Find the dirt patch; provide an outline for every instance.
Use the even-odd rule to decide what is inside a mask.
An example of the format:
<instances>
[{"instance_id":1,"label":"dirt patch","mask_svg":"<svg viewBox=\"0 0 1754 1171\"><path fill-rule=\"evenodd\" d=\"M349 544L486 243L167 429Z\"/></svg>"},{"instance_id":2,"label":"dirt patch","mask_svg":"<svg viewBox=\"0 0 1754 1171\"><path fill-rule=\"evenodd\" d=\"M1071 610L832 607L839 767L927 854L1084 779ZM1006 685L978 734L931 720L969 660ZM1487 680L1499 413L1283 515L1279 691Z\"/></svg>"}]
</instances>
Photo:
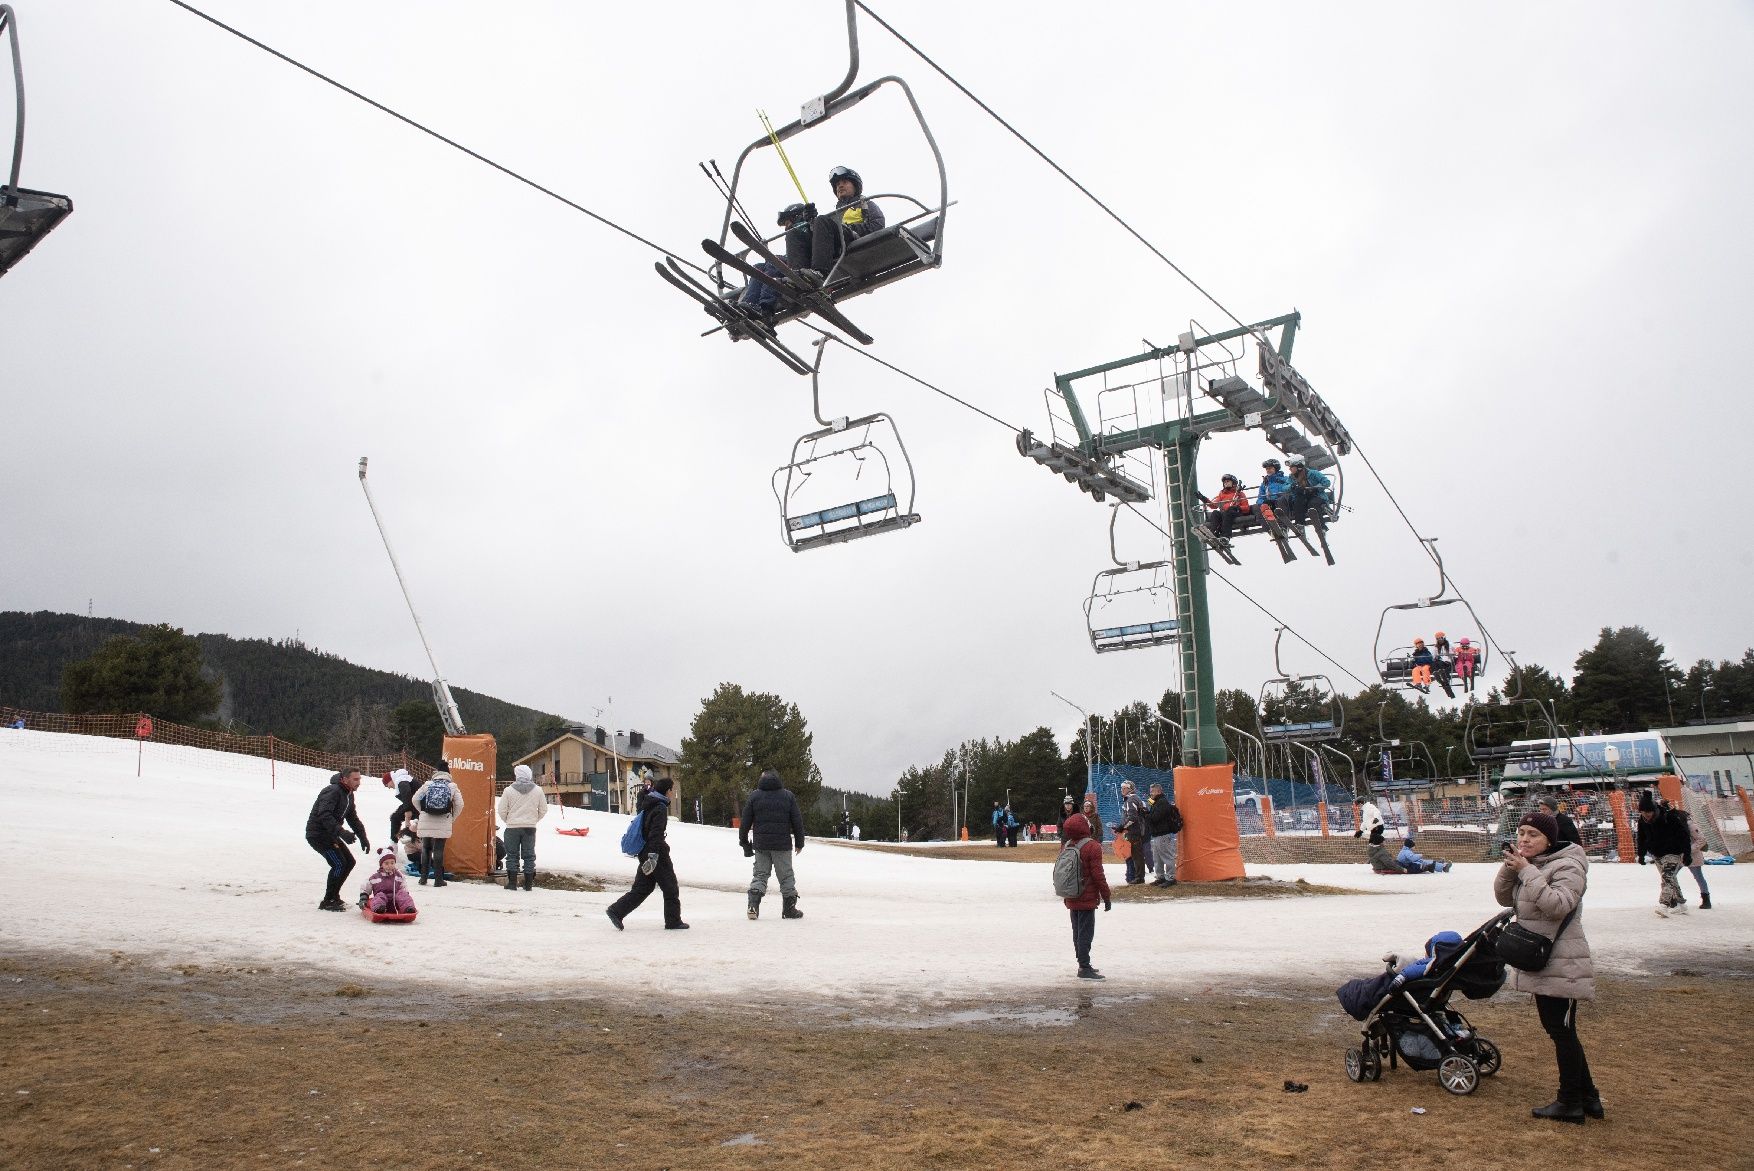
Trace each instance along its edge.
<instances>
[{"instance_id":1,"label":"dirt patch","mask_svg":"<svg viewBox=\"0 0 1754 1171\"><path fill-rule=\"evenodd\" d=\"M1303 879L1286 881L1257 876L1231 881L1203 883L1180 882L1168 887L1158 887L1148 882L1143 885L1111 884L1114 902L1148 902L1212 898L1235 899L1278 898L1344 895L1361 895L1374 893L1339 886L1311 883Z\"/></svg>"},{"instance_id":2,"label":"dirt patch","mask_svg":"<svg viewBox=\"0 0 1754 1171\"><path fill-rule=\"evenodd\" d=\"M991 842L979 840L961 844L940 846L888 845L834 841L828 844L838 847L942 860L1052 863L1060 847L1054 842L1019 843L1018 847L1001 849ZM1112 856L1112 845L1105 850Z\"/></svg>"},{"instance_id":3,"label":"dirt patch","mask_svg":"<svg viewBox=\"0 0 1754 1171\"><path fill-rule=\"evenodd\" d=\"M21 1168L449 1167L870 1169L963 1167L1153 1169L1175 1166L1348 1169L1408 1150L1434 1168L1500 1166L1510 1150L1539 1150L1541 1162L1564 1166L1648 1168L1655 1119L1684 1119L1689 1166L1751 1167L1744 1125L1754 1094L1743 1073L1750 982L1687 978L1603 981L1602 1000L1582 1010L1580 1029L1610 1117L1578 1128L1536 1122L1526 1112L1552 1096L1553 1054L1527 999L1510 994L1465 1006L1476 1027L1504 1050L1504 1069L1467 1099L1444 1094L1431 1072L1391 1071L1377 1085L1347 1082L1341 1057L1358 1030L1323 987L1212 988L1200 994L1105 998L1100 985L1043 989L1030 1002L1056 1015L901 1030L804 1006L674 1007L647 996L636 1009L600 1000L461 998L416 985L338 1001L335 979L182 975L133 967L14 958L0 966L0 1165Z\"/></svg>"}]
</instances>

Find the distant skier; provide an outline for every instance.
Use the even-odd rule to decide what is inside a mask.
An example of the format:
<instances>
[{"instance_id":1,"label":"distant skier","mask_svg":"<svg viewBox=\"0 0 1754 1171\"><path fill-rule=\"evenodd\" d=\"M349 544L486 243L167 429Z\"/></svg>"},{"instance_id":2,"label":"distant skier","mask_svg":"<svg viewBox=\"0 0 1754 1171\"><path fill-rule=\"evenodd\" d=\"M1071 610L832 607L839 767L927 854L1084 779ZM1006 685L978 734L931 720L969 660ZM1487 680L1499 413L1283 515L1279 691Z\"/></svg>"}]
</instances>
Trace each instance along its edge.
<instances>
[{"instance_id":1,"label":"distant skier","mask_svg":"<svg viewBox=\"0 0 1754 1171\"><path fill-rule=\"evenodd\" d=\"M347 908L338 895L341 886L356 864L347 847L357 841L361 854L370 854L371 846L354 804L354 794L360 785L361 774L359 769L343 769L335 774L314 800L307 820L306 841L330 866L324 896L318 907L328 911L343 911Z\"/></svg>"},{"instance_id":2,"label":"distant skier","mask_svg":"<svg viewBox=\"0 0 1754 1171\"><path fill-rule=\"evenodd\" d=\"M803 913L797 909L798 896L793 865L793 851L801 853L805 843L804 819L798 801L784 786L777 772L769 768L761 774L757 787L746 800L739 823L739 843L746 857L754 859L752 879L748 891L748 919L758 919L761 900L765 897L770 874L777 872L783 902L782 919L802 919ZM850 821L845 837L851 837Z\"/></svg>"},{"instance_id":3,"label":"distant skier","mask_svg":"<svg viewBox=\"0 0 1754 1171\"><path fill-rule=\"evenodd\" d=\"M1006 812L998 801L993 801L992 824L994 829L996 846L1002 848L1006 846L1007 840Z\"/></svg>"},{"instance_id":4,"label":"distant skier","mask_svg":"<svg viewBox=\"0 0 1754 1171\"><path fill-rule=\"evenodd\" d=\"M778 224L786 234L786 250L789 262L795 254L808 257L810 246L811 224L815 216L814 206L802 203L794 203L783 208L778 214ZM780 303L780 296L774 287L767 282L751 279L736 301L739 308L770 323ZM758 261L752 266L777 280L781 275L780 268L766 261ZM795 250L792 240L794 234L799 235L802 242ZM809 268L807 258L804 263L793 267Z\"/></svg>"}]
</instances>

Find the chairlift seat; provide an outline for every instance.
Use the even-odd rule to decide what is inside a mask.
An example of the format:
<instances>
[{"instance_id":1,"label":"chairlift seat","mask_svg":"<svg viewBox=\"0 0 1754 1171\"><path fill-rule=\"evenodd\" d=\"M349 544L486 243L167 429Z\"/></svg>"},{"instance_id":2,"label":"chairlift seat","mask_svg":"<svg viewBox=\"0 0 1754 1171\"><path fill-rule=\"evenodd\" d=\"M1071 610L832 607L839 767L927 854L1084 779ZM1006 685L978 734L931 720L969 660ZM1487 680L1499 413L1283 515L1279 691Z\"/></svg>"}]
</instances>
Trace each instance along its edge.
<instances>
[{"instance_id":1,"label":"chairlift seat","mask_svg":"<svg viewBox=\"0 0 1754 1171\"><path fill-rule=\"evenodd\" d=\"M1228 410L1234 414L1242 416L1258 411L1268 403L1266 397L1237 375L1228 375L1211 382L1207 391Z\"/></svg>"},{"instance_id":2,"label":"chairlift seat","mask_svg":"<svg viewBox=\"0 0 1754 1171\"><path fill-rule=\"evenodd\" d=\"M883 495L815 511L786 519L788 543L797 552L906 528L919 521L918 514L899 514L896 496L892 492Z\"/></svg>"},{"instance_id":3,"label":"chairlift seat","mask_svg":"<svg viewBox=\"0 0 1754 1171\"><path fill-rule=\"evenodd\" d=\"M1091 634L1092 644L1097 653L1161 645L1180 640L1180 625L1177 619L1165 619L1151 622L1114 627L1092 629Z\"/></svg>"},{"instance_id":4,"label":"chairlift seat","mask_svg":"<svg viewBox=\"0 0 1754 1171\"><path fill-rule=\"evenodd\" d=\"M937 235L940 219L935 216L928 220L898 223L849 242L833 271L825 291L836 301L865 292L937 263L931 246Z\"/></svg>"},{"instance_id":5,"label":"chairlift seat","mask_svg":"<svg viewBox=\"0 0 1754 1171\"><path fill-rule=\"evenodd\" d=\"M71 199L66 196L0 184L0 276L7 271L74 210Z\"/></svg>"},{"instance_id":6,"label":"chairlift seat","mask_svg":"<svg viewBox=\"0 0 1754 1171\"><path fill-rule=\"evenodd\" d=\"M1263 726L1263 739L1270 741L1311 741L1337 739L1340 733L1338 726L1331 719L1293 723L1268 725Z\"/></svg>"}]
</instances>

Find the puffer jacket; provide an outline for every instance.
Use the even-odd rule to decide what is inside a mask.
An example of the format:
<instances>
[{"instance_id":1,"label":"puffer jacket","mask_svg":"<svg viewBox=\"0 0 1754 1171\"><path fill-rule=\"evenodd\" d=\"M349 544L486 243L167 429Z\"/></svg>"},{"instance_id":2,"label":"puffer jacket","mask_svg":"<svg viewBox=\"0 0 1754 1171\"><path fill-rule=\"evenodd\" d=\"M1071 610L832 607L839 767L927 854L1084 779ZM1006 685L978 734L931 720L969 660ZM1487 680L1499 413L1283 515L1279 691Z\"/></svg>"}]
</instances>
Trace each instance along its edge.
<instances>
[{"instance_id":1,"label":"puffer jacket","mask_svg":"<svg viewBox=\"0 0 1754 1171\"><path fill-rule=\"evenodd\" d=\"M803 817L795 795L785 788L778 775L764 774L757 787L746 800L739 823L739 843L742 848L769 851L787 851L803 848L805 837Z\"/></svg>"},{"instance_id":2,"label":"puffer jacket","mask_svg":"<svg viewBox=\"0 0 1754 1171\"><path fill-rule=\"evenodd\" d=\"M1251 507L1245 490L1238 488L1224 488L1219 494L1208 502L1213 509L1220 511L1227 509L1234 509L1243 514L1251 513Z\"/></svg>"},{"instance_id":3,"label":"puffer jacket","mask_svg":"<svg viewBox=\"0 0 1754 1171\"><path fill-rule=\"evenodd\" d=\"M1290 478L1282 472L1276 472L1265 476L1257 490L1256 506L1271 504L1281 496L1289 492L1291 485Z\"/></svg>"},{"instance_id":4,"label":"puffer jacket","mask_svg":"<svg viewBox=\"0 0 1754 1171\"><path fill-rule=\"evenodd\" d=\"M422 838L442 838L447 839L451 836L456 818L463 811L464 801L461 790L449 773L441 770L434 773L432 777L417 790L414 796L414 804L419 816L419 833ZM452 799L449 811L443 814L433 813L425 808L424 803L426 795L433 782L441 777L450 783Z\"/></svg>"},{"instance_id":5,"label":"puffer jacket","mask_svg":"<svg viewBox=\"0 0 1754 1171\"><path fill-rule=\"evenodd\" d=\"M307 820L306 831L307 840L327 845L338 841L344 822L362 843L367 840L367 835L358 815L353 794L339 781L342 774L337 773L318 795L313 804Z\"/></svg>"},{"instance_id":6,"label":"puffer jacket","mask_svg":"<svg viewBox=\"0 0 1754 1171\"><path fill-rule=\"evenodd\" d=\"M1078 850L1083 873L1082 893L1078 897L1062 899L1068 910L1093 910L1112 897L1104 869L1101 843L1090 836L1091 827L1083 814L1074 814L1065 821L1066 843L1060 847Z\"/></svg>"},{"instance_id":7,"label":"puffer jacket","mask_svg":"<svg viewBox=\"0 0 1754 1171\"><path fill-rule=\"evenodd\" d=\"M1670 808L1660 808L1647 823L1641 816L1637 822L1636 851L1641 858L1647 856L1653 859L1671 855L1682 855L1685 864L1692 865L1695 860L1691 858L1691 836L1680 815Z\"/></svg>"},{"instance_id":8,"label":"puffer jacket","mask_svg":"<svg viewBox=\"0 0 1754 1171\"><path fill-rule=\"evenodd\" d=\"M518 765L515 771L515 780L502 794L497 804L497 813L506 828L534 828L547 812L546 794L533 780L533 774L527 765Z\"/></svg>"},{"instance_id":9,"label":"puffer jacket","mask_svg":"<svg viewBox=\"0 0 1754 1171\"><path fill-rule=\"evenodd\" d=\"M1556 941L1548 965L1539 972L1512 971L1512 987L1532 994L1591 1001L1595 995L1591 950L1585 935L1581 903L1587 887L1588 859L1580 845L1563 844L1536 858L1520 873L1504 862L1494 879L1494 895L1499 905L1514 909L1518 921L1526 928ZM1578 913L1555 940L1562 922L1575 908Z\"/></svg>"}]
</instances>

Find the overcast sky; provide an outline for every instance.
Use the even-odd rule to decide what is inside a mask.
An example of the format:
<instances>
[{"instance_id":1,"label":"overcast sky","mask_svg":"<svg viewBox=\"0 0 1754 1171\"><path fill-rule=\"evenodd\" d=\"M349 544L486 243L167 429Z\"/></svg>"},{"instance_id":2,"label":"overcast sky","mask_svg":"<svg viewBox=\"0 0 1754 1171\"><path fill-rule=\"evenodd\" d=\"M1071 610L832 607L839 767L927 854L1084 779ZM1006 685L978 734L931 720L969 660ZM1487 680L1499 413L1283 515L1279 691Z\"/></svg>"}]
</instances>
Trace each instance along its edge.
<instances>
[{"instance_id":1,"label":"overcast sky","mask_svg":"<svg viewBox=\"0 0 1754 1171\"><path fill-rule=\"evenodd\" d=\"M798 702L829 784L875 791L964 738L1079 726L1050 688L1095 712L1158 694L1177 679L1171 650L1092 655L1081 603L1108 557L1107 510L1015 453L1008 431L840 349L828 354L824 387L831 413L892 412L917 468L921 525L895 535L795 556L783 544L769 476L812 422L808 387L756 348L698 336L705 317L650 272L655 254L159 0L18 0L30 114L22 183L72 195L76 213L0 283L0 608L85 612L247 637L291 637L372 667L429 674L354 474L361 454L442 668L455 684L679 744L702 698L723 680ZM1747 342L1753 305L1754 11L1746 3L1379 5L1121 3L1041 6L883 0L880 11L1136 225L1224 303L1251 321L1301 309L1295 364L1333 405L1504 645L1563 674L1603 625L1645 624L1680 664L1751 645ZM834 0L758 12L743 5L206 0L213 14L692 259L723 211L696 160L730 162L758 132L757 107L783 122L845 72L844 26ZM847 304L882 357L1040 433L1052 374L1123 356L1224 316L881 30L863 21L863 77L908 77L944 150L953 198L944 268ZM1333 569L1252 543L1231 578L1366 679L1381 608L1432 592L1431 564L1354 457ZM901 101L883 95L790 144L801 177L824 206L831 166L858 166L873 190L932 193L930 159ZM1213 582L1217 682L1254 691L1271 668L1272 622ZM1214 439L1201 451L1201 483L1234 469L1252 481L1266 447L1256 436ZM795 199L771 151L758 154L745 190L759 210ZM1358 685L1305 650L1288 648L1286 665Z\"/></svg>"}]
</instances>

